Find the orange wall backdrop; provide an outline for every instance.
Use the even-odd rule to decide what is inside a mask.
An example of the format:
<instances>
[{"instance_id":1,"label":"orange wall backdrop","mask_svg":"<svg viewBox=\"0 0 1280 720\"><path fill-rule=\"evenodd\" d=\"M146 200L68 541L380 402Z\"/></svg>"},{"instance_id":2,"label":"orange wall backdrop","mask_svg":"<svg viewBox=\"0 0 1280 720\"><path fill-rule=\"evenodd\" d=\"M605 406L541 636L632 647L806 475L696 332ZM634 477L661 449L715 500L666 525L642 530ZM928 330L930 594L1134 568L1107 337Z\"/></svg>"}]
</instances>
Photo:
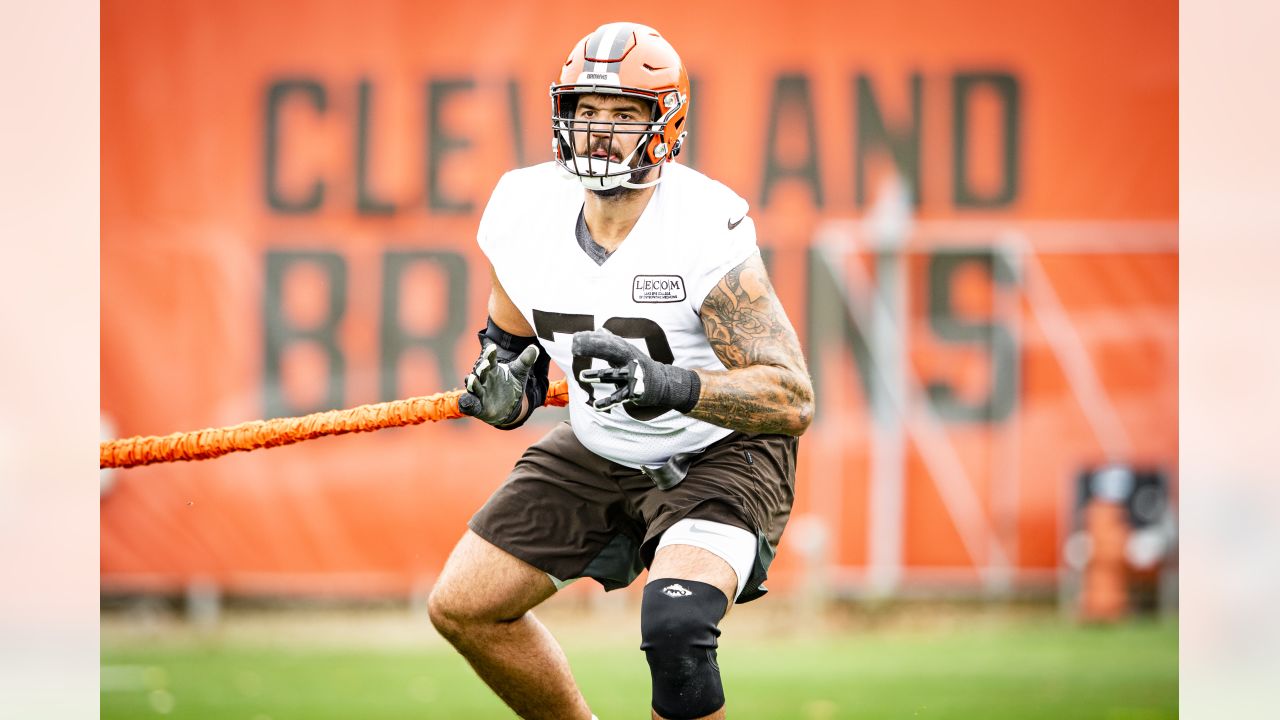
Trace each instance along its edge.
<instances>
[{"instance_id":1,"label":"orange wall backdrop","mask_svg":"<svg viewBox=\"0 0 1280 720\"><path fill-rule=\"evenodd\" d=\"M786 590L808 562L830 563L834 582L855 589L870 581L886 543L876 477L898 477L902 507L891 513L902 583L1044 582L1058 565L1073 479L1084 469L1116 461L1177 474L1177 6L1169 3L875 2L828 3L700 2L618 16L584 3L277 2L132 0L105 3L102 12L102 410L118 436L159 434L429 393L458 386L476 353L474 330L484 322L488 272L473 233L489 192L502 171L550 159L548 83L574 42L601 23L624 18L654 25L679 49L695 80L687 161L749 199L778 291L804 341L819 389L819 417L802 445L796 522L779 553L774 586ZM544 410L545 419L508 434L463 421L330 439L199 463L140 468L115 474L101 506L103 587L108 590L170 590L209 581L229 592L402 594L430 584L469 516L499 483L520 452L563 414ZM894 376L904 399L876 389ZM900 348L896 362L876 364L887 348ZM906 193L894 212L894 177Z\"/></svg>"}]
</instances>

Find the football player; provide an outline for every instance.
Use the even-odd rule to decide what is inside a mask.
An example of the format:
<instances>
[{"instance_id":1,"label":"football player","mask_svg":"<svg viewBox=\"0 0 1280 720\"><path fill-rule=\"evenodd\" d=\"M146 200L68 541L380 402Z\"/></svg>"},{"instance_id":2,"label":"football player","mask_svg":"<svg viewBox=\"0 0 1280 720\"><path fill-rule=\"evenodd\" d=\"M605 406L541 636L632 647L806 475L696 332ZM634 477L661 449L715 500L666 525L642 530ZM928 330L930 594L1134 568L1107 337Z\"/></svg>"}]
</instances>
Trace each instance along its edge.
<instances>
[{"instance_id":1,"label":"football player","mask_svg":"<svg viewBox=\"0 0 1280 720\"><path fill-rule=\"evenodd\" d=\"M545 399L551 360L570 379L570 418L527 449L504 483L475 515L448 561L428 602L432 621L494 691L522 718L587 719L594 717L571 674L564 653L530 610L576 578L591 577L610 590L627 586L648 567L642 598L641 641L651 671L653 718L724 718L725 701L716 658L718 624L731 604L757 599L793 504L797 442L814 415L813 392L797 337L766 276L746 202L726 186L675 162L687 140L686 122L691 100L687 71L673 47L650 26L623 22L603 25L574 45L551 88L554 162L509 172L500 179L482 216L476 238L491 264L492 287L480 353L460 401L463 412L501 429L518 428Z\"/></svg>"}]
</instances>

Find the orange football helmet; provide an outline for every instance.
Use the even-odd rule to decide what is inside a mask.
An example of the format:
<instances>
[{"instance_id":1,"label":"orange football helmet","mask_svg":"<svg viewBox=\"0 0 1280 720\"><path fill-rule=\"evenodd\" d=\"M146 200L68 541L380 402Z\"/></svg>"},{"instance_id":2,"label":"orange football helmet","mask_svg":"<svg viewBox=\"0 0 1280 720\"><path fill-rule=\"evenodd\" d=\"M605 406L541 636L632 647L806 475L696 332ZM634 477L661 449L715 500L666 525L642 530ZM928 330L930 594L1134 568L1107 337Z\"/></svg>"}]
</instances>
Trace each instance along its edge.
<instances>
[{"instance_id":1,"label":"orange football helmet","mask_svg":"<svg viewBox=\"0 0 1280 720\"><path fill-rule=\"evenodd\" d=\"M592 190L607 190L621 186L637 188L655 184L662 178L646 183L632 183L632 173L641 173L677 157L687 137L684 127L688 110L690 89L687 72L675 49L654 29L637 23L620 22L603 25L577 43L562 66L558 82L551 84L553 149L558 164ZM652 109L648 120L606 122L576 119L578 99L585 94L620 95L639 99ZM608 135L610 146L617 135L640 135L636 149L620 161L576 155L574 135Z\"/></svg>"}]
</instances>

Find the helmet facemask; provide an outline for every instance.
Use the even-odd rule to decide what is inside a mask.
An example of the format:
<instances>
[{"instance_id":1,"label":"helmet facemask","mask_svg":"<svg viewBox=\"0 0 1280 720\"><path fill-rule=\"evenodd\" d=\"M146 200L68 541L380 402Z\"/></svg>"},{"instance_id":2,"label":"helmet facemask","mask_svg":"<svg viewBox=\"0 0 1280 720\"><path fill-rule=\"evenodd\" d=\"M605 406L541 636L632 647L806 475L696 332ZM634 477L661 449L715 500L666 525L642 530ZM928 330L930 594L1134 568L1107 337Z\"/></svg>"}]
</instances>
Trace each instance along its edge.
<instances>
[{"instance_id":1,"label":"helmet facemask","mask_svg":"<svg viewBox=\"0 0 1280 720\"><path fill-rule=\"evenodd\" d=\"M587 189L597 192L608 192L618 188L640 189L656 185L662 178L643 183L649 171L677 153L679 142L673 152L662 140L667 124L684 103L677 94L667 94L666 111L660 114L657 94L637 89L608 86L561 85L552 87L553 124L553 147L557 163L569 174L577 177ZM624 121L608 121L577 119L576 114L580 97L590 94L622 96L636 99L649 109L650 120ZM639 136L635 148L624 157L619 157L613 152L619 137ZM591 157L601 146L606 150L606 157ZM587 154L579 155L576 150L581 146Z\"/></svg>"}]
</instances>

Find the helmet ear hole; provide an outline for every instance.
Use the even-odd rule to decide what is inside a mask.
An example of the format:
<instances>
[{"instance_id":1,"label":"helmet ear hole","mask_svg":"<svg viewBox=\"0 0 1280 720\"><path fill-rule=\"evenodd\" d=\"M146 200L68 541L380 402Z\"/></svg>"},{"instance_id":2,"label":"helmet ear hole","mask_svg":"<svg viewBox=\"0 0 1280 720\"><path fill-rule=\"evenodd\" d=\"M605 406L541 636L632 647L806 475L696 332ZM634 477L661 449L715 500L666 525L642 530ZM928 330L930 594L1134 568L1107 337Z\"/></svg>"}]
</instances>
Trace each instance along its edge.
<instances>
[{"instance_id":1,"label":"helmet ear hole","mask_svg":"<svg viewBox=\"0 0 1280 720\"><path fill-rule=\"evenodd\" d=\"M687 137L687 132L681 132L678 136L671 150L670 155L673 159L678 156ZM681 123L677 123L677 128L682 122L682 118Z\"/></svg>"},{"instance_id":2,"label":"helmet ear hole","mask_svg":"<svg viewBox=\"0 0 1280 720\"><path fill-rule=\"evenodd\" d=\"M567 160L573 153L568 143L564 138L562 133L559 133L553 140L552 144L554 156L558 159Z\"/></svg>"}]
</instances>

